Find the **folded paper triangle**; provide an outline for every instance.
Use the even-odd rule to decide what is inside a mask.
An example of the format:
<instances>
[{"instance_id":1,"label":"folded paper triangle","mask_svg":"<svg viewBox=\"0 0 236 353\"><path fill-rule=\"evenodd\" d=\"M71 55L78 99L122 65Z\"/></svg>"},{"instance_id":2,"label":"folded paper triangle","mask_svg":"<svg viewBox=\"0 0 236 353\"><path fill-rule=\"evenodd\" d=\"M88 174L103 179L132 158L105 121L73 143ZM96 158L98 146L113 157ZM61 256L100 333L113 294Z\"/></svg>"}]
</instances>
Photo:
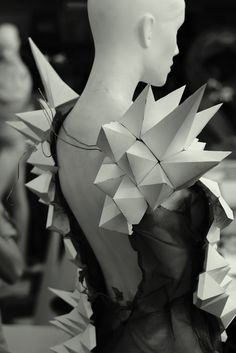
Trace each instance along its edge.
<instances>
[{"instance_id":1,"label":"folded paper triangle","mask_svg":"<svg viewBox=\"0 0 236 353\"><path fill-rule=\"evenodd\" d=\"M49 288L49 290L64 301L68 304L72 306L72 307L76 307L78 305L80 294L79 296L79 292L75 291L76 292L70 292L62 290L52 289L54 288Z\"/></svg>"},{"instance_id":2,"label":"folded paper triangle","mask_svg":"<svg viewBox=\"0 0 236 353\"><path fill-rule=\"evenodd\" d=\"M95 327L93 325L89 324L85 330L85 331L80 334L80 342L91 351L92 350L96 347L96 340Z\"/></svg>"},{"instance_id":3,"label":"folded paper triangle","mask_svg":"<svg viewBox=\"0 0 236 353\"><path fill-rule=\"evenodd\" d=\"M111 122L111 123L103 125L99 134L97 142L97 146L109 157L114 161L117 162L134 143L136 140L135 136L128 131L124 126L117 122Z\"/></svg>"},{"instance_id":4,"label":"folded paper triangle","mask_svg":"<svg viewBox=\"0 0 236 353\"><path fill-rule=\"evenodd\" d=\"M221 320L225 328L227 328L233 320L235 318L236 314L236 309L235 300L232 300L230 296L227 301L221 316Z\"/></svg>"},{"instance_id":5,"label":"folded paper triangle","mask_svg":"<svg viewBox=\"0 0 236 353\"><path fill-rule=\"evenodd\" d=\"M204 267L206 271L211 271L227 267L228 269L228 263L219 253L211 244L209 244L207 250L206 258Z\"/></svg>"},{"instance_id":6,"label":"folded paper triangle","mask_svg":"<svg viewBox=\"0 0 236 353\"><path fill-rule=\"evenodd\" d=\"M219 227L218 227L213 223L209 230L207 235L207 239L210 244L216 244L220 241L221 231Z\"/></svg>"},{"instance_id":7,"label":"folded paper triangle","mask_svg":"<svg viewBox=\"0 0 236 353\"><path fill-rule=\"evenodd\" d=\"M57 353L71 353L69 349L67 348L62 344L63 345L60 345L50 348L51 351Z\"/></svg>"},{"instance_id":8,"label":"folded paper triangle","mask_svg":"<svg viewBox=\"0 0 236 353\"><path fill-rule=\"evenodd\" d=\"M224 309L229 297L227 294L222 294L222 295L215 297L217 298L211 299L207 302L206 300L205 304L203 301L202 309L213 315L220 318L222 315Z\"/></svg>"},{"instance_id":9,"label":"folded paper triangle","mask_svg":"<svg viewBox=\"0 0 236 353\"><path fill-rule=\"evenodd\" d=\"M52 231L56 232L65 236L70 232L70 224L69 219L64 210L60 207L56 205L55 205L50 204L49 207L47 218L46 228Z\"/></svg>"},{"instance_id":10,"label":"folded paper triangle","mask_svg":"<svg viewBox=\"0 0 236 353\"><path fill-rule=\"evenodd\" d=\"M135 104L132 104L131 106L120 121L120 123L128 129L132 134L138 138L142 137L141 136L141 132L145 116L147 115L149 116L151 108L152 108L155 101L151 87L148 84L146 87L141 93L135 101Z\"/></svg>"},{"instance_id":11,"label":"folded paper triangle","mask_svg":"<svg viewBox=\"0 0 236 353\"><path fill-rule=\"evenodd\" d=\"M217 105L205 110L198 113L197 114L195 119L194 120L190 130L188 136L185 146L185 148L188 148L191 144L193 140L197 137L208 123L212 118L218 111L221 108L222 104L219 104Z\"/></svg>"},{"instance_id":12,"label":"folded paper triangle","mask_svg":"<svg viewBox=\"0 0 236 353\"><path fill-rule=\"evenodd\" d=\"M113 197L117 190L121 182L122 178L125 174L126 173L115 164L114 163L108 164L107 163L102 165L100 169L94 182L95 185L99 188L105 193L111 197Z\"/></svg>"},{"instance_id":13,"label":"folded paper triangle","mask_svg":"<svg viewBox=\"0 0 236 353\"><path fill-rule=\"evenodd\" d=\"M134 183L126 176L125 176L122 181L113 199L118 207L121 211L127 220L129 224L139 224L144 215L147 209L148 205L143 196L138 189Z\"/></svg>"},{"instance_id":14,"label":"folded paper triangle","mask_svg":"<svg viewBox=\"0 0 236 353\"><path fill-rule=\"evenodd\" d=\"M29 128L22 122L20 121L7 121L7 124L23 135L25 137L33 142L37 144L37 143L41 142L41 138L37 135Z\"/></svg>"},{"instance_id":15,"label":"folded paper triangle","mask_svg":"<svg viewBox=\"0 0 236 353\"><path fill-rule=\"evenodd\" d=\"M156 123L156 125L146 132L142 137L143 140L150 149L159 160L163 160L163 159L183 150L187 140L188 135L192 125L203 95L206 86L203 86L189 98L180 105L172 112L161 120Z\"/></svg>"},{"instance_id":16,"label":"folded paper triangle","mask_svg":"<svg viewBox=\"0 0 236 353\"><path fill-rule=\"evenodd\" d=\"M232 283L233 279L229 276L227 275L223 280L221 284L222 288L224 288L226 291L231 283Z\"/></svg>"},{"instance_id":17,"label":"folded paper triangle","mask_svg":"<svg viewBox=\"0 0 236 353\"><path fill-rule=\"evenodd\" d=\"M80 299L78 303L77 309L80 315L82 315L82 317L86 319L90 319L93 313L91 306L91 304L88 299L87 295L83 293L80 293Z\"/></svg>"},{"instance_id":18,"label":"folded paper triangle","mask_svg":"<svg viewBox=\"0 0 236 353\"><path fill-rule=\"evenodd\" d=\"M174 192L174 190L163 170L159 164L157 164L138 186L138 187L145 199L148 203L152 209L155 209L164 201Z\"/></svg>"},{"instance_id":19,"label":"folded paper triangle","mask_svg":"<svg viewBox=\"0 0 236 353\"><path fill-rule=\"evenodd\" d=\"M31 39L29 39L32 52L40 74L44 87L47 97L51 107L57 107L71 100L75 99L79 97L69 86L64 83L46 59L44 55L40 51Z\"/></svg>"},{"instance_id":20,"label":"folded paper triangle","mask_svg":"<svg viewBox=\"0 0 236 353\"><path fill-rule=\"evenodd\" d=\"M199 299L203 301L208 299L216 297L225 293L224 289L209 275L210 274L206 272L201 274L200 274L199 278L198 289L197 295Z\"/></svg>"},{"instance_id":21,"label":"folded paper triangle","mask_svg":"<svg viewBox=\"0 0 236 353\"><path fill-rule=\"evenodd\" d=\"M123 214L121 212L117 206L113 199L108 196L106 196L105 202L104 204L102 213L99 226L105 229L115 231L121 233L128 234L132 234L132 226L128 224L127 220Z\"/></svg>"},{"instance_id":22,"label":"folded paper triangle","mask_svg":"<svg viewBox=\"0 0 236 353\"><path fill-rule=\"evenodd\" d=\"M135 178L136 183L139 184L144 178L154 167L158 162L154 155L151 152L142 142L138 141L136 141L126 152L129 163L133 174Z\"/></svg>"},{"instance_id":23,"label":"folded paper triangle","mask_svg":"<svg viewBox=\"0 0 236 353\"><path fill-rule=\"evenodd\" d=\"M26 184L27 187L40 198L46 203L50 203L54 200L55 194L55 185L52 181L53 177L51 173L44 173Z\"/></svg>"},{"instance_id":24,"label":"folded paper triangle","mask_svg":"<svg viewBox=\"0 0 236 353\"><path fill-rule=\"evenodd\" d=\"M69 327L70 326L65 323L62 323L56 320L51 320L50 323L57 328L58 328L66 333L72 337L77 334L79 333L73 328Z\"/></svg>"},{"instance_id":25,"label":"folded paper triangle","mask_svg":"<svg viewBox=\"0 0 236 353\"><path fill-rule=\"evenodd\" d=\"M169 179L174 188L178 190L184 188L191 186L204 174L215 166L221 161L231 153L225 152L203 151L202 152L190 151L185 151L177 154L161 162L162 167Z\"/></svg>"},{"instance_id":26,"label":"folded paper triangle","mask_svg":"<svg viewBox=\"0 0 236 353\"><path fill-rule=\"evenodd\" d=\"M222 282L226 276L229 272L230 270L230 266L228 266L218 269L210 271L208 271L208 274L213 278L214 278L215 281L222 286Z\"/></svg>"},{"instance_id":27,"label":"folded paper triangle","mask_svg":"<svg viewBox=\"0 0 236 353\"><path fill-rule=\"evenodd\" d=\"M50 171L54 173L57 171L57 167L55 166L55 162L52 156L51 155L51 150L49 144L46 142L42 143L44 144L40 144L37 146L37 150L31 154L31 155L27 161L28 163L33 165L38 168L45 171Z\"/></svg>"},{"instance_id":28,"label":"folded paper triangle","mask_svg":"<svg viewBox=\"0 0 236 353\"><path fill-rule=\"evenodd\" d=\"M40 110L29 112L16 114L17 118L23 122L27 126L42 140L45 140L49 138L49 133L51 129L51 127L52 121L56 113L57 112L53 109L49 110L48 108L44 110Z\"/></svg>"},{"instance_id":29,"label":"folded paper triangle","mask_svg":"<svg viewBox=\"0 0 236 353\"><path fill-rule=\"evenodd\" d=\"M143 135L149 130L156 125L156 123L160 121L165 117L169 115L179 104L185 89L185 85L160 99L150 106L147 112L146 112L142 128L142 135ZM136 105L136 100L135 103Z\"/></svg>"}]
</instances>

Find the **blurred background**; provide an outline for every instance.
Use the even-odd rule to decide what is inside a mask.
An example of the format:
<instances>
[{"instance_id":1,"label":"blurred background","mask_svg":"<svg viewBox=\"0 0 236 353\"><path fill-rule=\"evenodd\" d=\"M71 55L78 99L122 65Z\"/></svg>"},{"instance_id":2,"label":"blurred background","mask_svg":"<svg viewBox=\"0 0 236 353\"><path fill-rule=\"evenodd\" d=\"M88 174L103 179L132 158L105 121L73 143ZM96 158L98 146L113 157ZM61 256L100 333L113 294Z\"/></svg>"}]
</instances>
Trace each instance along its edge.
<instances>
[{"instance_id":1,"label":"blurred background","mask_svg":"<svg viewBox=\"0 0 236 353\"><path fill-rule=\"evenodd\" d=\"M0 234L5 237L6 225L14 255L18 262L20 269L21 263L26 263L23 272L19 274L20 279L13 285L11 279L0 274L6 280L1 284L0 303L5 335L12 353L36 353L49 352L48 347L58 341L58 334L52 328L48 329L48 322L56 315L66 312L65 305L48 292L47 286L70 290L74 288L75 268L65 260L60 237L56 234L50 234L45 229L47 208L38 202L36 198L24 188L24 182L33 179L29 166L18 162L24 149L24 142L19 135L5 126L5 120L14 120L14 113L39 108L37 100L39 96L38 88L42 86L28 43L28 37L32 37L34 41L63 79L79 94L83 91L93 62L94 52L93 44L88 22L85 0L20 0L0 0L0 198ZM186 96L208 81L208 86L201 109L221 102L225 103L218 114L203 132L201 139L208 142L208 149L233 150L230 159L214 172L213 178L219 181L224 196L234 210L236 207L236 120L236 0L187 0L186 21L179 33L178 38L180 53L175 59L175 64L165 86L155 90L156 99L187 83ZM236 228L234 223L223 232L220 247L222 254L229 259L232 267L231 275L236 282ZM233 323L228 331L229 339L225 347L225 352L236 352L234 337L236 330ZM37 343L41 333L46 337L38 348ZM28 341L21 339L25 334L35 338ZM142 89L141 85L137 88L137 93ZM1 349L1 334L0 336L0 353Z\"/></svg>"}]
</instances>

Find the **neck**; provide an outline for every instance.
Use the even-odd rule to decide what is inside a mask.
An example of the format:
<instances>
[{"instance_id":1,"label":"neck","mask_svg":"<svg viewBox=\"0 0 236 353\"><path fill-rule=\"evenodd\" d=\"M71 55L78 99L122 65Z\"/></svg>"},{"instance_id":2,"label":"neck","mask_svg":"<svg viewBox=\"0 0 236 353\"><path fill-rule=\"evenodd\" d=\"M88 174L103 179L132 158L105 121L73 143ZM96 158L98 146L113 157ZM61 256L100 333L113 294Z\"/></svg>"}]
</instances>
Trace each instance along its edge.
<instances>
[{"instance_id":1,"label":"neck","mask_svg":"<svg viewBox=\"0 0 236 353\"><path fill-rule=\"evenodd\" d=\"M113 50L110 52L104 51L97 51L91 73L81 98L81 102L90 100L91 104L95 104L99 101L101 105L105 104L108 111L109 112L111 106L112 110L124 113L132 103L133 95L141 76L138 69L137 65L132 61L120 52Z\"/></svg>"}]
</instances>

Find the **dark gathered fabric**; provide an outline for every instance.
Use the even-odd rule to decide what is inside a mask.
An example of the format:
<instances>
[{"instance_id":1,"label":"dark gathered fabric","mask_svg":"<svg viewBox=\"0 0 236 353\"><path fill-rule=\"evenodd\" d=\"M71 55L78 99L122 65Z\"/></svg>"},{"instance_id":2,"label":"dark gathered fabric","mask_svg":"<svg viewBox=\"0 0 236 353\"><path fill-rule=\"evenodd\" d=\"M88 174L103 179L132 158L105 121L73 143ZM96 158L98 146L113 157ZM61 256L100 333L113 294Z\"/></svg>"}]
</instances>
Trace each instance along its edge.
<instances>
[{"instance_id":1,"label":"dark gathered fabric","mask_svg":"<svg viewBox=\"0 0 236 353\"><path fill-rule=\"evenodd\" d=\"M177 210L173 211L160 207L154 212L147 213L139 225L135 226L133 235L129 239L133 248L138 254L139 265L143 275L135 298L132 303L127 303L127 306L120 305L119 301L113 302L109 299L103 275L97 259L79 225L66 202L61 191L58 176L56 176L57 197L65 209L70 219L72 240L80 254L89 288L89 297L92 303L94 313L93 318L96 328L97 336L97 346L93 352L100 353L211 353L221 352L220 335L220 327L217 319L194 306L193 301L193 293L196 287L198 276L203 267L205 252L205 241L210 222L210 215L208 201L205 195L197 185L189 189L189 196ZM61 107L55 116L51 141L52 153L57 163L56 146L56 140L65 118L75 102L72 102ZM196 202L200 205L201 215L193 217L191 210ZM201 348L194 350L196 346Z\"/></svg>"}]
</instances>

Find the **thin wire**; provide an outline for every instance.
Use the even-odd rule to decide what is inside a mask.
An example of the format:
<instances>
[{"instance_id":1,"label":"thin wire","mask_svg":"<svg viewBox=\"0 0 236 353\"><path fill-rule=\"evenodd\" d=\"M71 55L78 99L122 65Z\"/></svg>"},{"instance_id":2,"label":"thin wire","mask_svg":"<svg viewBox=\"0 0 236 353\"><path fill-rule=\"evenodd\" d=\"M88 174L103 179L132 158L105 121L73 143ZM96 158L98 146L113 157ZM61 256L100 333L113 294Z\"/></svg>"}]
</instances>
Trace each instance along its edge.
<instances>
[{"instance_id":1,"label":"thin wire","mask_svg":"<svg viewBox=\"0 0 236 353\"><path fill-rule=\"evenodd\" d=\"M56 134L55 130L52 127L52 123L54 116L53 110L52 109L48 103L45 97L40 89L39 88L39 92L43 100L46 104L48 108L51 113L52 117L50 117L48 113L41 103L40 105L42 109L47 115L50 121L51 129L50 129L57 138L58 138L65 143L66 143L74 147L79 148L85 150L93 150L102 151L95 145L93 145L87 144L77 139L68 133L64 126L64 124L62 124L62 128L66 135L68 137L72 139L79 144L80 144L89 148L82 147L77 145L75 145L67 141Z\"/></svg>"}]
</instances>

